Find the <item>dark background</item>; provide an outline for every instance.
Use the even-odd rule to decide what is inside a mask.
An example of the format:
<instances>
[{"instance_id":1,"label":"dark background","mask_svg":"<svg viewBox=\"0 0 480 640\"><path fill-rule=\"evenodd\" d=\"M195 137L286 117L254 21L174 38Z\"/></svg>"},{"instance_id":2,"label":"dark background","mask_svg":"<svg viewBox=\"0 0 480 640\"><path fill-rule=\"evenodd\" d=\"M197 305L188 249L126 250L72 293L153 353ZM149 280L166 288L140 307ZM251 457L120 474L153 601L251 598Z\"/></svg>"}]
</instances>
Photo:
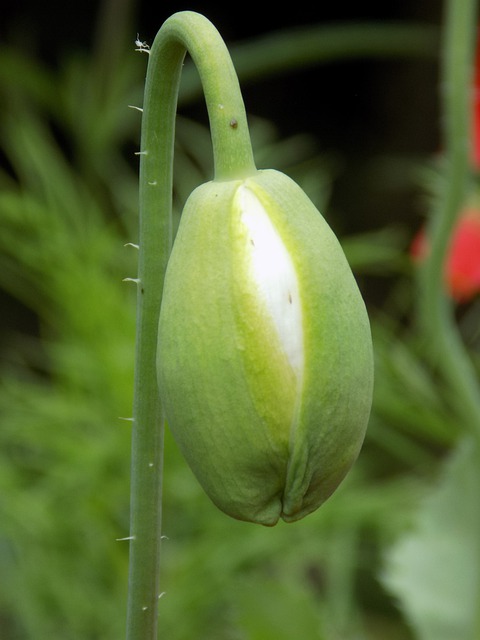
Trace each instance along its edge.
<instances>
[{"instance_id":1,"label":"dark background","mask_svg":"<svg viewBox=\"0 0 480 640\"><path fill-rule=\"evenodd\" d=\"M438 70L435 60L416 59L409 60L358 60L298 69L267 80L242 85L247 110L274 122L283 136L309 131L315 135L322 151L341 152L352 190L362 177L356 173L363 170L366 160L383 153L409 156L437 151L440 145L438 126ZM441 25L442 3L437 0L399 0L387 2L337 3L289 3L280 8L279 3L272 4L236 2L193 2L187 3L110 0L113 6L130 13L131 41L123 44L130 47L138 33L141 40L151 43L162 22L177 10L191 9L203 13L214 23L228 44L287 28L341 22L392 21L396 23L413 22ZM1 40L32 52L54 66L59 64L63 56L77 50L87 51L94 46L96 21L103 3L88 1L59 2L54 0L44 2L7 0L3 5L0 32ZM369 225L376 226L397 215L397 207L391 202L388 211L353 193L361 209L368 207L361 216ZM340 198L339 207L344 205L344 183L341 178L335 196Z\"/></svg>"},{"instance_id":2,"label":"dark background","mask_svg":"<svg viewBox=\"0 0 480 640\"><path fill-rule=\"evenodd\" d=\"M132 20L132 34L139 32L144 40L152 40L162 22L174 12L182 10L193 10L201 12L215 24L226 40L236 40L262 34L277 29L328 21L387 20L418 20L438 23L441 18L442 2L438 0L392 0L382 3L373 0L357 3L325 2L321 3L303 2L288 3L281 7L278 3L232 2L157 2L137 0L128 3L123 0L112 0L120 9L128 4ZM92 41L94 25L101 3L90 0L65 2L54 0L39 3L34 0L6 0L2 4L2 18L0 26L2 36L21 34L40 45L42 53L55 57L65 48L88 46Z\"/></svg>"}]
</instances>

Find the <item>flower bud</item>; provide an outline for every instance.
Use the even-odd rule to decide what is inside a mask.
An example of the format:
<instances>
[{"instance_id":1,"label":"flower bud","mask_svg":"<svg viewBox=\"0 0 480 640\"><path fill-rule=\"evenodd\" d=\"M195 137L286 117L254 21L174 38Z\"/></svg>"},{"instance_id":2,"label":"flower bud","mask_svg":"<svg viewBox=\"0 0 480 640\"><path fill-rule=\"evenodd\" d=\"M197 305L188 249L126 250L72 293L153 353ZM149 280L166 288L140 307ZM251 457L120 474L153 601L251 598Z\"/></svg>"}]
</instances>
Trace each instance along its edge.
<instances>
[{"instance_id":1,"label":"flower bud","mask_svg":"<svg viewBox=\"0 0 480 640\"><path fill-rule=\"evenodd\" d=\"M213 502L231 517L273 526L280 518L294 522L316 509L333 493L355 460L363 441L371 406L373 371L370 329L364 303L339 243L327 223L301 189L284 174L267 169L243 180L207 183L196 189L187 201L167 269L159 326L158 373L160 394L170 429L189 465Z\"/></svg>"}]
</instances>

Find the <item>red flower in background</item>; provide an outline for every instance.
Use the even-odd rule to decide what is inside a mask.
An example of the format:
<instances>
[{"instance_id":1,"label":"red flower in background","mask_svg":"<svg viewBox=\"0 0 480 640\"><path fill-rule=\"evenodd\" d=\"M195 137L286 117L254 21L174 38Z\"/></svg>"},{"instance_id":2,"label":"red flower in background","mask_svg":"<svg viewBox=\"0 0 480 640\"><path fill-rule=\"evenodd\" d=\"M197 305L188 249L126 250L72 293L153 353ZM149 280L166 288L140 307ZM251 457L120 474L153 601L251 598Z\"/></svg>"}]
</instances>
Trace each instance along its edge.
<instances>
[{"instance_id":1,"label":"red flower in background","mask_svg":"<svg viewBox=\"0 0 480 640\"><path fill-rule=\"evenodd\" d=\"M467 302L480 292L480 209L466 209L461 215L454 230L447 257L444 276L447 289L452 298L459 302ZM411 256L415 261L420 262L425 258L428 252L428 246L425 232L423 228L415 237L411 246Z\"/></svg>"},{"instance_id":2,"label":"red flower in background","mask_svg":"<svg viewBox=\"0 0 480 640\"><path fill-rule=\"evenodd\" d=\"M458 302L467 302L480 292L480 208L470 207L461 212L453 233L449 250L447 257L444 276L447 289L452 298ZM480 30L479 32L475 60L472 114L472 148L471 163L474 170L480 174ZM425 258L428 252L428 246L425 232L422 228L414 238L410 250L411 257L418 263Z\"/></svg>"}]
</instances>

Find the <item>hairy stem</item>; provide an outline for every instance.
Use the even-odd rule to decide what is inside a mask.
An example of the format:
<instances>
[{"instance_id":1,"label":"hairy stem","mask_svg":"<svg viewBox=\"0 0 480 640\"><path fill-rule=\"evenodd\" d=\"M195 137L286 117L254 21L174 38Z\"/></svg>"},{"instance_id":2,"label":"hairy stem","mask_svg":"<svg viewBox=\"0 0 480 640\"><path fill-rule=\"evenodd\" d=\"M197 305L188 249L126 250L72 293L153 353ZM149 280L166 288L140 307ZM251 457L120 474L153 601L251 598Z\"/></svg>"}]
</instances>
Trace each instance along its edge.
<instances>
[{"instance_id":1,"label":"hairy stem","mask_svg":"<svg viewBox=\"0 0 480 640\"><path fill-rule=\"evenodd\" d=\"M156 367L157 331L165 271L171 248L173 152L177 101L183 59L188 51L198 69L204 90L210 120L216 180L242 178L256 171L253 158L245 111L236 75L228 52L219 34L210 22L200 15L192 12L179 12L167 20L158 32L149 55L143 110L140 159L140 215L136 354L132 445L131 518L129 587L127 611L127 640L153 640L157 638L162 500L163 428L164 418L157 387Z\"/></svg>"}]
</instances>

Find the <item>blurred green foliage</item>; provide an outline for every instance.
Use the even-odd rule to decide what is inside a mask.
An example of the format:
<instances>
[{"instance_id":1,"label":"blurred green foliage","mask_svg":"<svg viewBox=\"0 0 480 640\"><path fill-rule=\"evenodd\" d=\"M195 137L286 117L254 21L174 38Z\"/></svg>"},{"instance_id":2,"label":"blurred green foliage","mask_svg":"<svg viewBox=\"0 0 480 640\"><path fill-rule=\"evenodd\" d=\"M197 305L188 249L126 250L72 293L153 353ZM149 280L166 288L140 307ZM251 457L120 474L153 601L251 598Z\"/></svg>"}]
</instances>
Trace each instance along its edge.
<instances>
[{"instance_id":1,"label":"blurred green foliage","mask_svg":"<svg viewBox=\"0 0 480 640\"><path fill-rule=\"evenodd\" d=\"M0 174L0 284L5 300L15 301L34 323L30 331L12 328L1 338L0 423L0 634L1 640L113 640L123 636L128 564L129 498L130 422L132 400L135 287L122 279L136 276L135 250L137 217L137 176L133 153L138 143L140 114L127 106L141 103L145 61L140 54L118 52L119 58L105 66L96 54L66 58L54 72L18 49L0 48L1 137L4 166ZM371 422L363 452L348 479L324 507L301 522L267 529L230 520L209 503L167 433L164 496L164 530L160 632L167 640L359 640L474 640L480 589L479 464L447 389L436 373L414 328L415 287L406 249L409 230L399 220L394 229L387 227L340 239L361 283L389 279L388 294L371 312L376 358L376 388ZM252 134L258 166L272 166L294 176L325 213L336 168L317 153L315 142L305 135L280 140L272 123L252 118ZM211 177L210 135L203 125L179 116L174 187L176 212L193 187ZM474 301L459 317L461 332L477 360L479 305ZM184 96L195 94L197 80L192 73L184 81Z\"/></svg>"}]
</instances>

